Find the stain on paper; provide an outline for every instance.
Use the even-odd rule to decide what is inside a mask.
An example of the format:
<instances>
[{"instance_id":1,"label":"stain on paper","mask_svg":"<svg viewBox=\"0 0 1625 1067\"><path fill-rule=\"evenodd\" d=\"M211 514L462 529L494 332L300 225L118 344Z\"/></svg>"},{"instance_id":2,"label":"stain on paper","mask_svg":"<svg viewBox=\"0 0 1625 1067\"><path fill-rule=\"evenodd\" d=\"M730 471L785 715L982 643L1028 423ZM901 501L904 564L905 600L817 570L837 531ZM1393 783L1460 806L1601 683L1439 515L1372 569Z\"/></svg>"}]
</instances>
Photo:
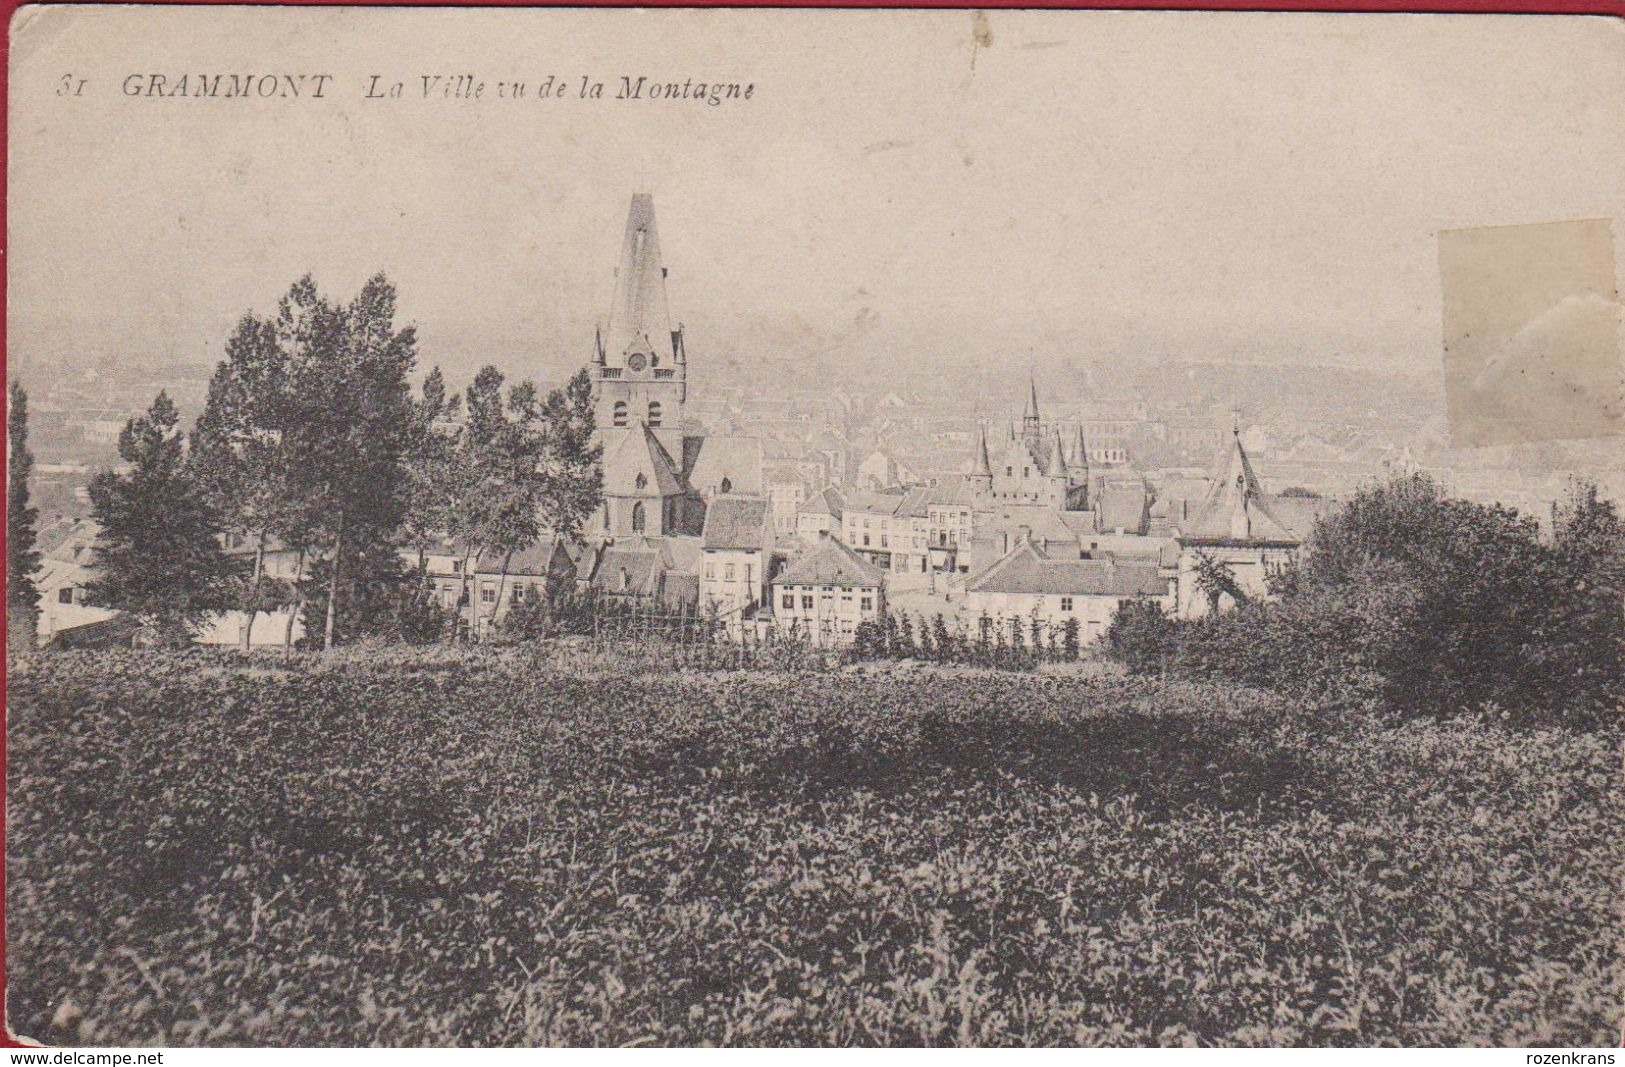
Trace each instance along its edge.
<instances>
[{"instance_id":1,"label":"stain on paper","mask_svg":"<svg viewBox=\"0 0 1625 1067\"><path fill-rule=\"evenodd\" d=\"M1451 444L1456 447L1474 447L1625 434L1625 394L1620 365L1619 308L1610 220L1593 219L1441 231L1438 237L1444 325L1444 372Z\"/></svg>"}]
</instances>

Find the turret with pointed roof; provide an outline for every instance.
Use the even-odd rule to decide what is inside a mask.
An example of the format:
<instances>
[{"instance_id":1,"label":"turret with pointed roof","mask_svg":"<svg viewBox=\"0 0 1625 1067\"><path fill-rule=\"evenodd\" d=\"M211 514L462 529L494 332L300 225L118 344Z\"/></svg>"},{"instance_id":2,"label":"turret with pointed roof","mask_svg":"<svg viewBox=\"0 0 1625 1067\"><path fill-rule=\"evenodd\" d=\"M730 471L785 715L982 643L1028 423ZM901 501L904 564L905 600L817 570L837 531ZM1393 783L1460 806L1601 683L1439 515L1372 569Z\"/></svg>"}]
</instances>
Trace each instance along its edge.
<instances>
[{"instance_id":1,"label":"turret with pointed roof","mask_svg":"<svg viewBox=\"0 0 1625 1067\"><path fill-rule=\"evenodd\" d=\"M1058 428L1053 434L1043 467L1047 477L1067 479L1069 475L1068 465L1065 456L1060 432Z\"/></svg>"},{"instance_id":2,"label":"turret with pointed roof","mask_svg":"<svg viewBox=\"0 0 1625 1067\"><path fill-rule=\"evenodd\" d=\"M1080 510L1090 509L1090 484L1091 476L1088 449L1083 425L1080 423L1076 429L1073 445L1073 453L1069 465L1072 482L1080 491L1075 497L1074 506Z\"/></svg>"},{"instance_id":3,"label":"turret with pointed roof","mask_svg":"<svg viewBox=\"0 0 1625 1067\"><path fill-rule=\"evenodd\" d=\"M1179 529L1181 541L1192 543L1211 542L1280 545L1297 545L1302 539L1274 516L1237 432L1233 432L1231 441L1222 459L1217 477L1193 520Z\"/></svg>"},{"instance_id":4,"label":"turret with pointed roof","mask_svg":"<svg viewBox=\"0 0 1625 1067\"><path fill-rule=\"evenodd\" d=\"M973 452L972 469L969 476L971 485L979 491L985 492L991 489L993 474L988 449L985 425L978 423L977 437Z\"/></svg>"}]
</instances>

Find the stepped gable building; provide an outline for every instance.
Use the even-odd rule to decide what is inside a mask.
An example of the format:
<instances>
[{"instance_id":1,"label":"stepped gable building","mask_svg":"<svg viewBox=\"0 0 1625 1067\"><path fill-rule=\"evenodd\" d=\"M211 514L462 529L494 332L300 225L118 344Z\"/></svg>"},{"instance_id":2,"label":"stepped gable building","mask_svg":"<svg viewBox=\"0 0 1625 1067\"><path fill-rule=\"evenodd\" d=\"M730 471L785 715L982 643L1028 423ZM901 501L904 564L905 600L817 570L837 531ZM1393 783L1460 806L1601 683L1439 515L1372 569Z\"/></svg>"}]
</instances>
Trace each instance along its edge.
<instances>
[{"instance_id":1,"label":"stepped gable building","mask_svg":"<svg viewBox=\"0 0 1625 1067\"><path fill-rule=\"evenodd\" d=\"M604 504L589 528L605 539L639 536L698 536L704 528L706 499L713 494L761 492L761 444L750 438L692 435L684 431L688 362L683 327L672 328L666 290L667 270L662 259L652 197L640 192L631 199L608 320L597 331L591 369L597 426L603 446Z\"/></svg>"},{"instance_id":2,"label":"stepped gable building","mask_svg":"<svg viewBox=\"0 0 1625 1067\"><path fill-rule=\"evenodd\" d=\"M1006 439L991 448L984 428L980 426L972 460L971 481L986 494L990 502L1039 504L1061 510L1087 510L1089 506L1089 472L1086 449L1082 447L1080 428L1072 445L1070 458L1059 426L1047 426L1041 417L1035 381L1030 376L1028 396L1019 428L1012 423Z\"/></svg>"}]
</instances>

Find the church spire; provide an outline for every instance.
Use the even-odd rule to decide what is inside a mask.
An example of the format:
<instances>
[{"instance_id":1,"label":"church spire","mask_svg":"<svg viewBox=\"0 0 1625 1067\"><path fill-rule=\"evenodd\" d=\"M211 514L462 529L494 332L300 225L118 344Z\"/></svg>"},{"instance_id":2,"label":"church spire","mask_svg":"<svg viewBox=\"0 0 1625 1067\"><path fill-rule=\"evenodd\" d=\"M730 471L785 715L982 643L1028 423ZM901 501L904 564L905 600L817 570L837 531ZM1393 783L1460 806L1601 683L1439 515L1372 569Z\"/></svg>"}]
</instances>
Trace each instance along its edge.
<instances>
[{"instance_id":1,"label":"church spire","mask_svg":"<svg viewBox=\"0 0 1625 1067\"><path fill-rule=\"evenodd\" d=\"M610 360L619 359L635 352L659 366L675 363L674 338L670 325L665 282L666 272L662 260L651 194L639 193L632 196L616 278L614 296L602 345Z\"/></svg>"},{"instance_id":2,"label":"church spire","mask_svg":"<svg viewBox=\"0 0 1625 1067\"><path fill-rule=\"evenodd\" d=\"M1029 375L1029 393L1022 421L1022 437L1028 441L1030 449L1036 452L1041 442L1041 424L1035 378L1030 370Z\"/></svg>"}]
</instances>

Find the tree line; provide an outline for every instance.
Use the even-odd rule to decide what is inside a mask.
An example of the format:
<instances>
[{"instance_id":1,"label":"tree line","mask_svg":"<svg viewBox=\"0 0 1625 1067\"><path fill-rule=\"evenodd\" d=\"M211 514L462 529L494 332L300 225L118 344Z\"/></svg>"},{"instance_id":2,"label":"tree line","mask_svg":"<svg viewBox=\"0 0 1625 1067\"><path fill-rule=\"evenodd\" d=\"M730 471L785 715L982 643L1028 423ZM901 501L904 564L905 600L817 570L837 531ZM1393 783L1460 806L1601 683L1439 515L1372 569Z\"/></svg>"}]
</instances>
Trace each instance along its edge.
<instances>
[{"instance_id":1,"label":"tree line","mask_svg":"<svg viewBox=\"0 0 1625 1067\"><path fill-rule=\"evenodd\" d=\"M1118 613L1106 635L1108 651L1134 672L1222 678L1307 698L1318 705L1433 714L1486 711L1528 721L1588 721L1616 717L1625 693L1625 523L1592 483L1577 481L1553 508L1548 529L1513 509L1452 498L1425 473L1370 486L1318 521L1298 558L1269 577L1269 597L1247 596L1217 560L1198 560L1197 585L1215 608L1227 597L1234 607L1189 621L1131 605Z\"/></svg>"},{"instance_id":2,"label":"tree line","mask_svg":"<svg viewBox=\"0 0 1625 1067\"><path fill-rule=\"evenodd\" d=\"M601 501L600 447L595 444L591 387L585 369L545 396L528 380L510 384L496 367L485 366L461 396L450 392L437 366L412 390L419 345L414 327L396 325L396 290L380 273L347 303L327 298L308 275L293 284L270 317L247 313L238 322L210 381L204 410L189 436L181 430L178 410L164 391L119 434L118 451L125 470L99 472L89 486L92 516L100 528L85 602L127 613L154 642L186 641L211 617L234 609L245 613L240 642L247 649L258 615L290 608L282 643L291 644L296 616L311 644L327 647L371 633L430 640L449 628L426 583L428 554L449 539L463 556L463 583L482 557L500 562L503 577L513 556L548 538L574 540ZM26 397L14 387L10 415L10 605L14 617L32 617L38 597L16 579L20 567L32 573L32 514L26 509ZM273 577L266 558L273 549L293 555L292 576Z\"/></svg>"}]
</instances>

